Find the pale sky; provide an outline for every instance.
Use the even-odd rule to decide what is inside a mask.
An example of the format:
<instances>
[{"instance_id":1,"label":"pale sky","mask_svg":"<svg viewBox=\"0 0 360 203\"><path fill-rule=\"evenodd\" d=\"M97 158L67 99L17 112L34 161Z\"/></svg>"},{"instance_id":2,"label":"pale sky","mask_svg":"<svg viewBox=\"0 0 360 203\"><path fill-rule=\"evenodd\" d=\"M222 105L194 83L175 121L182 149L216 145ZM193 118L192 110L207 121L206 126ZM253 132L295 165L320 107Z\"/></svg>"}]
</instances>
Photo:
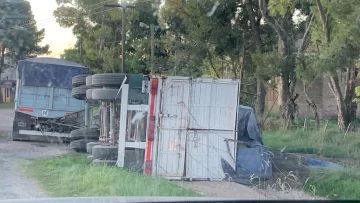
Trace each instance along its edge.
<instances>
[{"instance_id":1,"label":"pale sky","mask_svg":"<svg viewBox=\"0 0 360 203\"><path fill-rule=\"evenodd\" d=\"M59 58L64 49L70 48L74 45L76 41L76 37L72 33L71 28L63 28L59 26L55 19L53 15L53 11L57 8L56 0L27 0L30 2L33 14L37 23L38 30L39 29L45 28L45 35L44 39L41 44L49 44L52 52L49 56L52 57Z\"/></svg>"}]
</instances>

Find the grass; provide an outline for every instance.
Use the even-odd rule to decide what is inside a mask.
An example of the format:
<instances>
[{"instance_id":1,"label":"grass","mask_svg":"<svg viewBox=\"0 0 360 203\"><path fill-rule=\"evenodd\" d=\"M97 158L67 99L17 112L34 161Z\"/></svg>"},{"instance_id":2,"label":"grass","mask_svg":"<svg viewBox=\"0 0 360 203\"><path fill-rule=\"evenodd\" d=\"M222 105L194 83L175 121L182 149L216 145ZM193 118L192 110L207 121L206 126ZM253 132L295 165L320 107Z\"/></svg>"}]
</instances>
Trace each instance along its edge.
<instances>
[{"instance_id":1,"label":"grass","mask_svg":"<svg viewBox=\"0 0 360 203\"><path fill-rule=\"evenodd\" d=\"M133 172L127 170L114 167L104 166L92 166L88 160L84 155L72 154L59 157L40 160L29 160L22 164L26 173L39 182L40 186L46 190L50 196L57 197L99 196L201 196L189 189L182 188L167 180L144 175Z\"/></svg>"},{"instance_id":2,"label":"grass","mask_svg":"<svg viewBox=\"0 0 360 203\"><path fill-rule=\"evenodd\" d=\"M312 169L310 178L306 184L305 190L314 194L324 196L330 199L345 200L360 200L360 170L356 168L345 168L347 169L335 170L328 170Z\"/></svg>"},{"instance_id":3,"label":"grass","mask_svg":"<svg viewBox=\"0 0 360 203\"><path fill-rule=\"evenodd\" d=\"M14 109L15 105L14 102L10 102L6 103L0 103L0 109L4 109L5 108L9 109L10 108Z\"/></svg>"},{"instance_id":4,"label":"grass","mask_svg":"<svg viewBox=\"0 0 360 203\"><path fill-rule=\"evenodd\" d=\"M0 131L0 139L3 138L1 139L5 138L8 138L8 132Z\"/></svg>"},{"instance_id":5,"label":"grass","mask_svg":"<svg viewBox=\"0 0 360 203\"><path fill-rule=\"evenodd\" d=\"M346 158L343 160L353 160L357 163L360 158L360 137L358 132L340 133L337 128L336 120L330 120L325 131L325 121L322 121L321 131L316 131L311 128L311 124L309 124L308 129L303 131L303 123L299 122L299 124L290 130L275 130L280 129L281 121L277 116L269 119L266 124L267 131L263 132L263 137L264 144L273 149L281 149L286 147L285 151L291 153L316 154L324 157L335 158ZM327 170L323 169L310 169L310 176L304 187L305 190L315 195L322 196L332 199L345 200L356 199L360 199L360 169L358 168L359 164L352 164L351 167L342 169Z\"/></svg>"},{"instance_id":6,"label":"grass","mask_svg":"<svg viewBox=\"0 0 360 203\"><path fill-rule=\"evenodd\" d=\"M286 150L285 151L294 153L317 154L325 157L338 158L343 158L360 159L360 138L357 132L350 132L346 134L338 132L336 127L333 121L328 123L328 128L325 132L322 128L320 131L311 130L307 130L303 131L302 129L286 131L269 131L263 133L263 138L265 145L271 148L276 149L281 149L286 146Z\"/></svg>"}]
</instances>

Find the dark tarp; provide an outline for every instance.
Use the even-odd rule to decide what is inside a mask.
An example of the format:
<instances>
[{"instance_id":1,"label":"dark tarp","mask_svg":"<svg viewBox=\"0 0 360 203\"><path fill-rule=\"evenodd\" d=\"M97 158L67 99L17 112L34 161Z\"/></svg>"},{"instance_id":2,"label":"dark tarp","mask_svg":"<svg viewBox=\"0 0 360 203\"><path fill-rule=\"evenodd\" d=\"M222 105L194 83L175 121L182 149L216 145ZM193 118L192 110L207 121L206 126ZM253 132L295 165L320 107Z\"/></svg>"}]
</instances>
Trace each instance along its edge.
<instances>
[{"instance_id":1,"label":"dark tarp","mask_svg":"<svg viewBox=\"0 0 360 203\"><path fill-rule=\"evenodd\" d=\"M70 89L72 88L72 78L77 75L85 74L89 74L89 69L77 63L61 59L53 58L32 58L28 59L19 61L18 66L18 79L22 79L22 85L26 86L49 87L56 87Z\"/></svg>"},{"instance_id":2,"label":"dark tarp","mask_svg":"<svg viewBox=\"0 0 360 203\"><path fill-rule=\"evenodd\" d=\"M267 178L272 176L272 165L270 155L267 148L265 147L261 138L257 121L254 109L250 107L240 105L238 109L238 141L236 159L236 167L234 170L229 163L222 159L221 161L224 172L232 181L241 184L251 184L251 177L262 178Z\"/></svg>"},{"instance_id":3,"label":"dark tarp","mask_svg":"<svg viewBox=\"0 0 360 203\"><path fill-rule=\"evenodd\" d=\"M239 141L248 142L248 143L253 145L254 146L259 145L263 145L263 142L260 136L260 133L254 109L250 107L240 105L238 109L238 139Z\"/></svg>"}]
</instances>

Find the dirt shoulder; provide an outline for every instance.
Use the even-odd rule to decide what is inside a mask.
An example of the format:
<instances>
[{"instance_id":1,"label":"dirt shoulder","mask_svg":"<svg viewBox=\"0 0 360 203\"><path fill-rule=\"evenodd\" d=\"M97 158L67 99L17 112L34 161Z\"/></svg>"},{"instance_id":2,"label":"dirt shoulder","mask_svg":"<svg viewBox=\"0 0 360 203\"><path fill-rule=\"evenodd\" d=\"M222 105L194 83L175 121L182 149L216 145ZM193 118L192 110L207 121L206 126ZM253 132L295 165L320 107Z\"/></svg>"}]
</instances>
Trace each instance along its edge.
<instances>
[{"instance_id":1,"label":"dirt shoulder","mask_svg":"<svg viewBox=\"0 0 360 203\"><path fill-rule=\"evenodd\" d=\"M3 115L0 125L0 132L4 135L0 137L0 199L37 198L46 197L46 194L38 188L36 183L32 180L26 177L19 167L19 163L23 160L37 158L43 158L43 157L60 155L68 152L68 148L64 145L57 145L44 143L28 142L15 142L11 140L11 136L12 124L14 113L13 109L0 109L0 114Z\"/></svg>"}]
</instances>

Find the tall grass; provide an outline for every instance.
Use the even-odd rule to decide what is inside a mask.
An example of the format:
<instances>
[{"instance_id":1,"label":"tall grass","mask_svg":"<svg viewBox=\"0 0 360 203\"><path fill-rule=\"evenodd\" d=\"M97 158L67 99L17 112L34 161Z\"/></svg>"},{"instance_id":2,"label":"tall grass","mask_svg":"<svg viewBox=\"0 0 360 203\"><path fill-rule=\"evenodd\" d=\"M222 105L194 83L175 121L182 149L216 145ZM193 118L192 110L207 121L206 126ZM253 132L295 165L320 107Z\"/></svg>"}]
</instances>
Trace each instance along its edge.
<instances>
[{"instance_id":1,"label":"tall grass","mask_svg":"<svg viewBox=\"0 0 360 203\"><path fill-rule=\"evenodd\" d=\"M316 154L326 157L339 158L345 158L360 159L360 137L358 132L350 132L346 133L338 131L336 123L336 120L322 121L321 129L318 131L314 129L314 123L308 120L308 123L305 129L303 128L304 124L304 120L298 119L296 125L292 126L291 130L285 130L281 126L281 118L272 115L268 120L265 126L266 131L263 132L263 139L266 146L275 149L281 149L285 146L287 152L299 153Z\"/></svg>"},{"instance_id":2,"label":"tall grass","mask_svg":"<svg viewBox=\"0 0 360 203\"><path fill-rule=\"evenodd\" d=\"M288 131L266 132L263 135L263 139L265 144L271 148L277 149L281 149L285 146L287 152L299 153L316 154L321 155L325 157L340 158L347 158L360 159L360 136L356 133L348 133L345 137L345 133L341 133L334 131L318 132L320 131L305 131L298 130L294 131Z\"/></svg>"},{"instance_id":3,"label":"tall grass","mask_svg":"<svg viewBox=\"0 0 360 203\"><path fill-rule=\"evenodd\" d=\"M58 197L95 196L199 196L199 194L195 193L188 189L182 188L166 180L132 172L114 167L102 166L92 166L84 155L71 154L59 157L41 160L31 160L22 164L26 172L32 177L39 182L40 186L46 190L51 196Z\"/></svg>"},{"instance_id":4,"label":"tall grass","mask_svg":"<svg viewBox=\"0 0 360 203\"><path fill-rule=\"evenodd\" d=\"M345 168L347 169L333 170L328 170L312 169L310 177L306 185L305 186L305 190L315 193L315 194L327 197L331 199L344 200L360 200L360 170L356 168Z\"/></svg>"}]
</instances>

